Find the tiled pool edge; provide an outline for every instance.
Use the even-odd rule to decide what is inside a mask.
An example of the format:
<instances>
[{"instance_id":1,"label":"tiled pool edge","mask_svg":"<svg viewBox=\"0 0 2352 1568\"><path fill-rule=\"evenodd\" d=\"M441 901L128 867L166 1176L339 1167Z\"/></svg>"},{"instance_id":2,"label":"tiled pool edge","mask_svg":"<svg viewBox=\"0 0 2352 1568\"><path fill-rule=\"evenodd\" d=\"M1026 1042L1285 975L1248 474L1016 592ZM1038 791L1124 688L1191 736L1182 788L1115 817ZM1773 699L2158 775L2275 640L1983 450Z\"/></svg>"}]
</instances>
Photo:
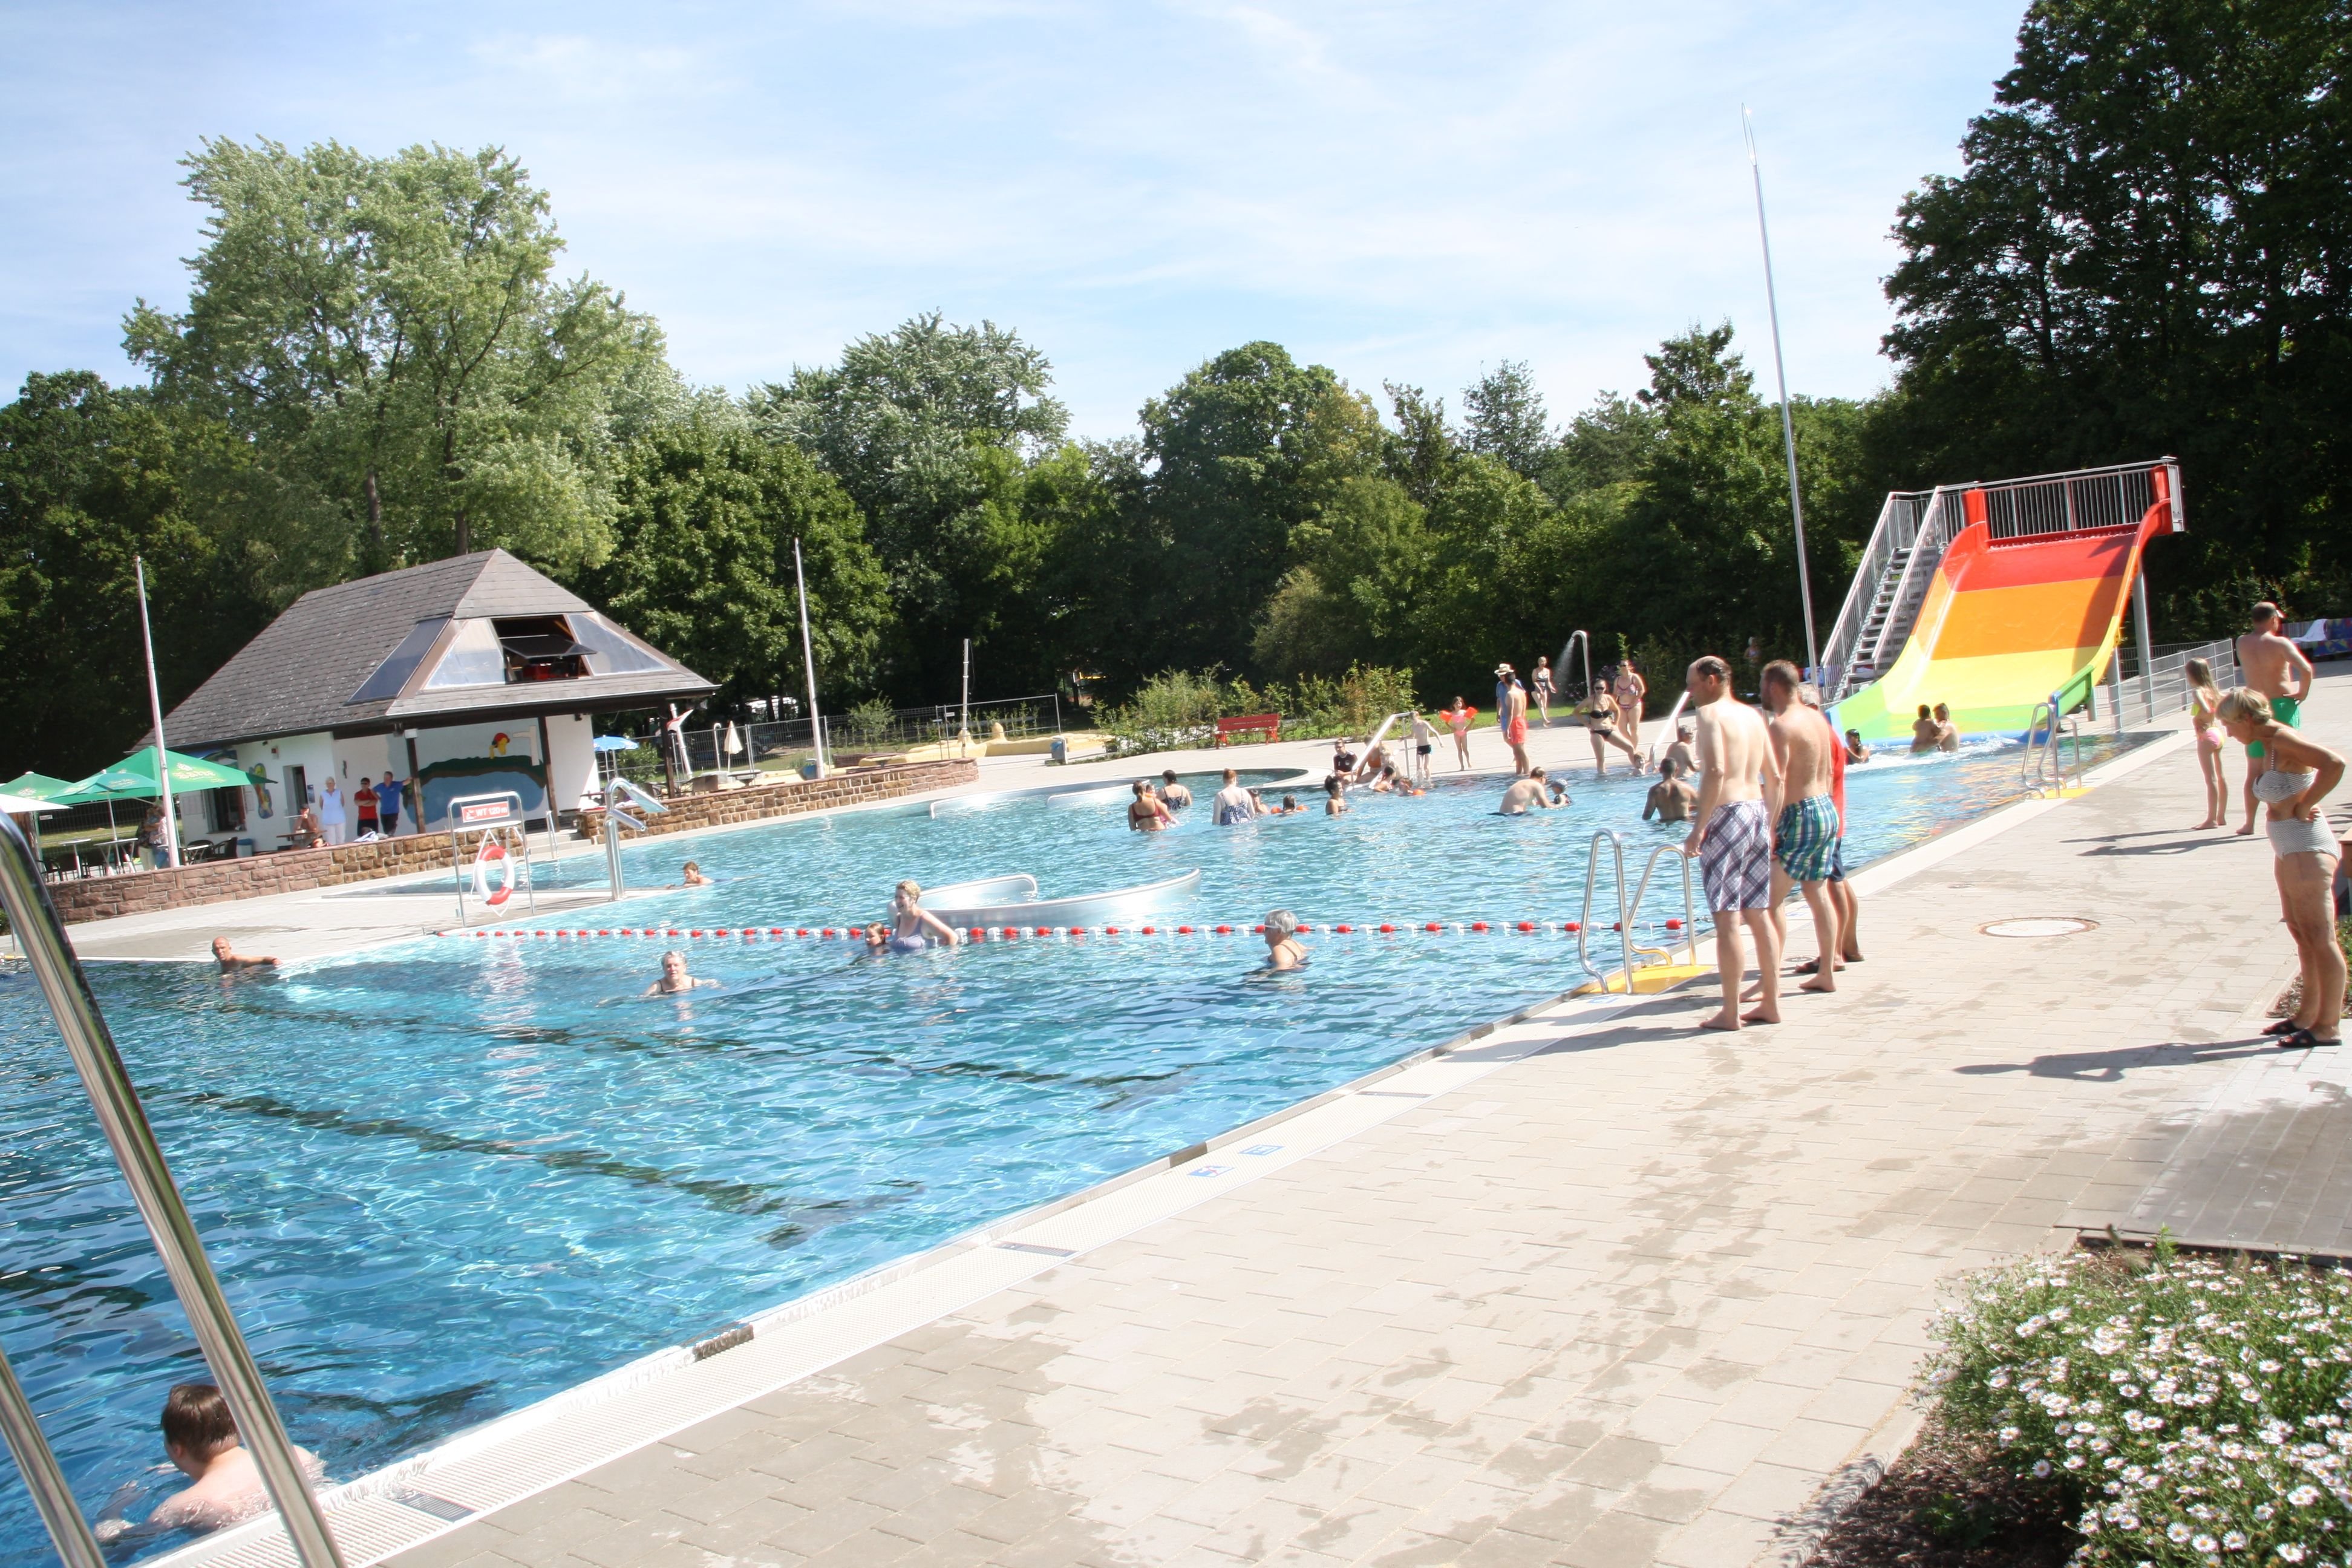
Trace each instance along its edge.
<instances>
[{"instance_id":1,"label":"tiled pool edge","mask_svg":"<svg viewBox=\"0 0 2352 1568\"><path fill-rule=\"evenodd\" d=\"M729 1344L698 1354L693 1345L657 1352L323 1494L351 1568L379 1562L777 1389L1297 1160L1304 1159L1513 1061L1606 1022L1631 1004L1622 997L1582 1003L1559 996L1538 1002L1188 1148L730 1326ZM2065 802L2050 798L2018 800L1877 862L1855 877L1863 892L1878 892ZM263 1519L152 1561L175 1568L278 1568L293 1559L274 1521ZM1206 1157L1343 1106L1353 1114L1328 1116L1311 1140L1245 1166L1209 1165ZM2156 762L2187 742L2186 733L2132 734L2133 748L2091 772L2085 783L2094 788ZM1542 1037L1515 1043L1478 1062L1448 1063L1467 1047L1558 1008ZM565 1444L548 1431L564 1417L593 1408L607 1413L595 1439ZM1373 1089L1407 1072L1452 1066L1461 1068L1423 1092ZM882 1311L851 1310L895 1293ZM1213 1177L1193 1189L1167 1181L1180 1178ZM1156 1180L1156 1194L1134 1191Z\"/></svg>"}]
</instances>

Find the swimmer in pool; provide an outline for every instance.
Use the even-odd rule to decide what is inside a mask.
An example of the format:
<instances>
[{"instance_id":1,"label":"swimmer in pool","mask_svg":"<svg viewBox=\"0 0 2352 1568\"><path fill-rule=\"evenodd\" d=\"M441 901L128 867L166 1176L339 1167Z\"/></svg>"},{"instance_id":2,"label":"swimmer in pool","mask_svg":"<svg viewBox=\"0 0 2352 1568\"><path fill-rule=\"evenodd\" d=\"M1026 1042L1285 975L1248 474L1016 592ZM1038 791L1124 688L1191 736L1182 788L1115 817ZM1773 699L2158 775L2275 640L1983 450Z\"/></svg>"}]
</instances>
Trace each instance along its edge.
<instances>
[{"instance_id":1,"label":"swimmer in pool","mask_svg":"<svg viewBox=\"0 0 2352 1568\"><path fill-rule=\"evenodd\" d=\"M714 979L694 977L688 973L687 956L680 950L671 950L663 953L661 977L640 994L644 997L687 993L698 988L719 988L723 983Z\"/></svg>"},{"instance_id":2,"label":"swimmer in pool","mask_svg":"<svg viewBox=\"0 0 2352 1568\"><path fill-rule=\"evenodd\" d=\"M1262 929L1268 950L1268 969L1276 971L1293 971L1304 966L1307 961L1306 951L1297 939L1297 922L1294 914L1287 910L1276 910L1266 914Z\"/></svg>"},{"instance_id":3,"label":"swimmer in pool","mask_svg":"<svg viewBox=\"0 0 2352 1568\"><path fill-rule=\"evenodd\" d=\"M1134 797L1128 810L1129 826L1133 831L1154 832L1163 830L1171 826L1172 819L1167 805L1153 793L1149 781L1138 780L1132 786Z\"/></svg>"},{"instance_id":4,"label":"swimmer in pool","mask_svg":"<svg viewBox=\"0 0 2352 1568\"><path fill-rule=\"evenodd\" d=\"M275 957L259 955L246 956L235 953L229 942L226 937L215 937L211 943L211 950L222 972L226 973L246 969L274 968L279 963Z\"/></svg>"},{"instance_id":5,"label":"swimmer in pool","mask_svg":"<svg viewBox=\"0 0 2352 1568\"><path fill-rule=\"evenodd\" d=\"M934 942L951 947L962 942L961 934L934 913L920 907L921 885L912 880L901 880L894 891L892 918L887 926L878 924L868 929L867 937L870 949L907 954L926 951Z\"/></svg>"},{"instance_id":6,"label":"swimmer in pool","mask_svg":"<svg viewBox=\"0 0 2352 1568\"><path fill-rule=\"evenodd\" d=\"M1286 793L1282 796L1282 805L1266 815L1287 815L1303 813L1307 809L1297 802L1295 794Z\"/></svg>"},{"instance_id":7,"label":"swimmer in pool","mask_svg":"<svg viewBox=\"0 0 2352 1568\"><path fill-rule=\"evenodd\" d=\"M680 887L697 887L713 885L713 880L701 872L698 862L688 861L683 865Z\"/></svg>"},{"instance_id":8,"label":"swimmer in pool","mask_svg":"<svg viewBox=\"0 0 2352 1568\"><path fill-rule=\"evenodd\" d=\"M176 1531L208 1532L268 1511L271 1504L257 1468L243 1446L224 1396L209 1383L173 1385L163 1410L161 1423L166 1454L174 1466L192 1479L192 1484L159 1503L143 1524L135 1527L106 1510L93 1529L101 1543ZM308 1451L296 1448L296 1460L313 1485L325 1479L322 1464Z\"/></svg>"},{"instance_id":9,"label":"swimmer in pool","mask_svg":"<svg viewBox=\"0 0 2352 1568\"><path fill-rule=\"evenodd\" d=\"M1548 792L1546 771L1537 766L1527 777L1517 780L1507 789L1498 810L1498 815L1512 816L1526 815L1529 810L1552 808L1555 803Z\"/></svg>"}]
</instances>

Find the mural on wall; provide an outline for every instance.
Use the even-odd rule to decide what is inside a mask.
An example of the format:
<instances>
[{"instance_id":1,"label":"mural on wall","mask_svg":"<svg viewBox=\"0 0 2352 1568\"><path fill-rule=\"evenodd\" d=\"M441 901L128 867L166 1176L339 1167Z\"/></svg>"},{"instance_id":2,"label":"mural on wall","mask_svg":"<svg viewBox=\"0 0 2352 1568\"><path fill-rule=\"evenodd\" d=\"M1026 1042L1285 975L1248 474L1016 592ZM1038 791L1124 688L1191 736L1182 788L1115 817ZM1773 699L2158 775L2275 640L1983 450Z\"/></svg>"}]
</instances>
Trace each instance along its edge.
<instances>
[{"instance_id":1,"label":"mural on wall","mask_svg":"<svg viewBox=\"0 0 2352 1568\"><path fill-rule=\"evenodd\" d=\"M270 784L266 768L262 763L256 761L247 770L257 804L258 816L266 819L273 817L274 814L271 802Z\"/></svg>"},{"instance_id":2,"label":"mural on wall","mask_svg":"<svg viewBox=\"0 0 2352 1568\"><path fill-rule=\"evenodd\" d=\"M520 796L525 816L545 815L547 799L546 773L541 764L526 757L507 757L498 743L508 739L502 733L493 742L494 756L443 760L425 765L419 776L423 803L421 824L427 827L446 827L452 799L511 790Z\"/></svg>"}]
</instances>

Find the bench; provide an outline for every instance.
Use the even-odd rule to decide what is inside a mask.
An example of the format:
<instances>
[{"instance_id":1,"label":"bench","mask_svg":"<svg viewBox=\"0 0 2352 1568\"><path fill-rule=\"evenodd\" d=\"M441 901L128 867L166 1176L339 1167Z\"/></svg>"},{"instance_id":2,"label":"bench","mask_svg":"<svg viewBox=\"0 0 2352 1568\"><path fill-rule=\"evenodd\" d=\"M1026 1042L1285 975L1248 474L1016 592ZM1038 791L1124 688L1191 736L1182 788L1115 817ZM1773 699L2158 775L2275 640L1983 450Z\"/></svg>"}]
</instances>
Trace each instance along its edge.
<instances>
[{"instance_id":1,"label":"bench","mask_svg":"<svg viewBox=\"0 0 2352 1568\"><path fill-rule=\"evenodd\" d=\"M1214 747L1224 747L1234 736L1254 733L1262 734L1268 743L1279 741L1279 714L1266 714L1220 718L1215 724Z\"/></svg>"}]
</instances>

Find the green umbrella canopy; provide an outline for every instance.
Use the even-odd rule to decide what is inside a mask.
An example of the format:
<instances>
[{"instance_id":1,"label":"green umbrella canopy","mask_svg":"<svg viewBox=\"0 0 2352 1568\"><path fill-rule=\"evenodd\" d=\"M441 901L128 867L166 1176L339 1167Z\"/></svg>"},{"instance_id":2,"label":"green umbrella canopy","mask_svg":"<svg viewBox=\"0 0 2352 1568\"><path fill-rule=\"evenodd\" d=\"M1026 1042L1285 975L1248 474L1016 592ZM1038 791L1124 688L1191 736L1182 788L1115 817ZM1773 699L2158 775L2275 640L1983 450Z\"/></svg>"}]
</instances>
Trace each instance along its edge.
<instances>
[{"instance_id":1,"label":"green umbrella canopy","mask_svg":"<svg viewBox=\"0 0 2352 1568\"><path fill-rule=\"evenodd\" d=\"M73 784L64 802L71 805L105 800L157 798L161 792L155 771L155 750L150 746L107 769ZM169 781L174 792L250 785L251 778L235 768L177 752L169 752Z\"/></svg>"},{"instance_id":2,"label":"green umbrella canopy","mask_svg":"<svg viewBox=\"0 0 2352 1568\"><path fill-rule=\"evenodd\" d=\"M0 794L47 801L56 801L71 793L79 786L71 783L30 771L16 779L0 784Z\"/></svg>"}]
</instances>

